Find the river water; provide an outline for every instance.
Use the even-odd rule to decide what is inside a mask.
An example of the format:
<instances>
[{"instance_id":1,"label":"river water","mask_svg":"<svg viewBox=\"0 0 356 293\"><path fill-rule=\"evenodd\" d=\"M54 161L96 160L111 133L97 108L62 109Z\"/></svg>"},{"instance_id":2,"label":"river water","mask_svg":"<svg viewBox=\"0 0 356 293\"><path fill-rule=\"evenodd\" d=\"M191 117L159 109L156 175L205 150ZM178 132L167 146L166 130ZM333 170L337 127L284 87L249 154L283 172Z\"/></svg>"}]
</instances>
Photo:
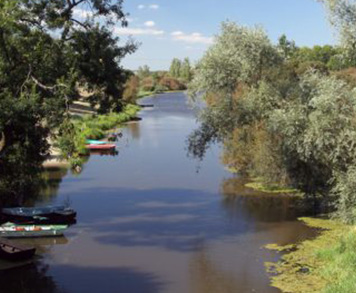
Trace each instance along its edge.
<instances>
[{"instance_id":1,"label":"river water","mask_svg":"<svg viewBox=\"0 0 356 293\"><path fill-rule=\"evenodd\" d=\"M74 175L65 170L52 170L47 172L50 187L45 190L36 204L60 203L69 202L78 213L77 224L70 227L63 238L24 240L38 247L39 255L34 262L13 268L0 270L0 292L122 292L126 293L167 292L184 293L279 292L269 285L269 279L264 267L265 262L278 259L278 255L263 248L267 243L289 244L308 237L312 232L295 218L306 213L297 200L283 196L263 195L244 188L242 180L227 172L219 161L220 149L216 145L209 150L205 159L201 162L187 156L186 137L198 126L194 112L189 106L184 93L172 93L141 100L141 104L153 104L154 108L146 108L140 112L141 121L129 123L123 130L123 136L117 143L119 152L118 156L91 155L80 175Z\"/></svg>"}]
</instances>

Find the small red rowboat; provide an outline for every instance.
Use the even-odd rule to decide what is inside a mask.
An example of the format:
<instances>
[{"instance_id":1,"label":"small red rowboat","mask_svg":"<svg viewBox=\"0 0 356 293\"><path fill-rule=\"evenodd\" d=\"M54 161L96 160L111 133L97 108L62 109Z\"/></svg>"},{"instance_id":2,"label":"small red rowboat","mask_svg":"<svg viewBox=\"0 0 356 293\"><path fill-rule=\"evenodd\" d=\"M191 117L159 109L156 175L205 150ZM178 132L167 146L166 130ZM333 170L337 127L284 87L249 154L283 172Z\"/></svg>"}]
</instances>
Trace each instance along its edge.
<instances>
[{"instance_id":1,"label":"small red rowboat","mask_svg":"<svg viewBox=\"0 0 356 293\"><path fill-rule=\"evenodd\" d=\"M105 144L99 145L93 144L90 144L86 145L86 148L90 150L109 150L117 148L115 144Z\"/></svg>"}]
</instances>

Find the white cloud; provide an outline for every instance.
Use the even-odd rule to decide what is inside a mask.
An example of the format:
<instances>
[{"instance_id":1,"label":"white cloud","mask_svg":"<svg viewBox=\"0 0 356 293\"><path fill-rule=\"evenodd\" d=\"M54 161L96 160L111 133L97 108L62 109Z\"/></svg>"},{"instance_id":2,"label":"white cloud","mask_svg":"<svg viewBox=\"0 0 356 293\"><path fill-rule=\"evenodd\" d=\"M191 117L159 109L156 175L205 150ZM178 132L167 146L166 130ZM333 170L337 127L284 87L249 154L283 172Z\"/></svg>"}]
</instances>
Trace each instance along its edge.
<instances>
[{"instance_id":1,"label":"white cloud","mask_svg":"<svg viewBox=\"0 0 356 293\"><path fill-rule=\"evenodd\" d=\"M159 9L159 5L155 4L153 4L149 5L149 8L152 9L156 10Z\"/></svg>"},{"instance_id":2,"label":"white cloud","mask_svg":"<svg viewBox=\"0 0 356 293\"><path fill-rule=\"evenodd\" d=\"M116 27L114 30L114 32L118 35L162 35L165 33L163 32L165 31L156 29L148 28L130 28Z\"/></svg>"},{"instance_id":3,"label":"white cloud","mask_svg":"<svg viewBox=\"0 0 356 293\"><path fill-rule=\"evenodd\" d=\"M139 4L137 8L140 9L144 9L145 7L145 5L140 4L140 6Z\"/></svg>"},{"instance_id":4,"label":"white cloud","mask_svg":"<svg viewBox=\"0 0 356 293\"><path fill-rule=\"evenodd\" d=\"M185 34L184 32L180 31L175 31L171 33L172 39L176 41L180 41L190 43L191 43L212 44L213 40L213 38L204 36L202 34L197 32L189 34Z\"/></svg>"},{"instance_id":5,"label":"white cloud","mask_svg":"<svg viewBox=\"0 0 356 293\"><path fill-rule=\"evenodd\" d=\"M78 8L74 8L73 11L73 15L75 18L84 19L89 18L87 17L92 17L93 15L94 14L90 11Z\"/></svg>"},{"instance_id":6,"label":"white cloud","mask_svg":"<svg viewBox=\"0 0 356 293\"><path fill-rule=\"evenodd\" d=\"M153 21L147 21L143 24L147 27L154 27L155 26L155 22Z\"/></svg>"}]
</instances>

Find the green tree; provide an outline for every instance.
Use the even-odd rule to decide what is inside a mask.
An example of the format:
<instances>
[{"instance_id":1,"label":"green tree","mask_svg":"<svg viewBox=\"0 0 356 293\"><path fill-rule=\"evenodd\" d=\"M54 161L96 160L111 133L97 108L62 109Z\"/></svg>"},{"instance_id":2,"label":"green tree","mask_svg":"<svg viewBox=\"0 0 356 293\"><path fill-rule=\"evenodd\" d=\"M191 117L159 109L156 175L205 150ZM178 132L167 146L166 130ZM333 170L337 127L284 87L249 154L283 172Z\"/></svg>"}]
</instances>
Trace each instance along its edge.
<instances>
[{"instance_id":1,"label":"green tree","mask_svg":"<svg viewBox=\"0 0 356 293\"><path fill-rule=\"evenodd\" d=\"M172 61L169 72L170 72L170 75L175 78L179 78L181 75L182 63L179 59L175 58Z\"/></svg>"},{"instance_id":2,"label":"green tree","mask_svg":"<svg viewBox=\"0 0 356 293\"><path fill-rule=\"evenodd\" d=\"M2 195L23 195L31 190L27 187L34 182L42 160L47 156L49 146L47 140L50 131L59 126L65 117L69 104L78 97L77 86L89 89L93 93L91 100L100 107L101 112L121 109L121 95L126 74L118 64L122 58L136 49L136 43L129 41L120 48L109 27L117 22L124 26L128 25L122 10L122 1L94 0L50 0L21 0L17 1L3 0L0 5L0 133L4 134L6 142L0 153L0 187ZM85 19L78 18L75 9L83 9L91 6L91 11Z\"/></svg>"},{"instance_id":3,"label":"green tree","mask_svg":"<svg viewBox=\"0 0 356 293\"><path fill-rule=\"evenodd\" d=\"M140 66L137 71L137 75L141 81L142 80L150 76L150 68L146 65L142 66Z\"/></svg>"},{"instance_id":4,"label":"green tree","mask_svg":"<svg viewBox=\"0 0 356 293\"><path fill-rule=\"evenodd\" d=\"M192 71L189 58L185 58L183 62L182 63L180 73L180 78L187 82L190 82L192 77Z\"/></svg>"},{"instance_id":5,"label":"green tree","mask_svg":"<svg viewBox=\"0 0 356 293\"><path fill-rule=\"evenodd\" d=\"M284 33L279 39L278 42L278 48L281 52L284 58L287 59L291 58L297 50L297 48L294 41L289 41Z\"/></svg>"},{"instance_id":6,"label":"green tree","mask_svg":"<svg viewBox=\"0 0 356 293\"><path fill-rule=\"evenodd\" d=\"M300 63L279 56L279 48L272 46L263 31L241 27L231 23L223 24L222 32L198 64L190 90L195 99L204 98L208 105L200 112L201 125L189 138L189 151L195 156L202 158L210 143L218 141L223 143L224 147L223 161L243 174L262 177L269 183L278 183L291 185L304 191L307 197L320 200L326 198L337 208L337 215L347 222L356 223L356 197L354 191L356 179L355 173L356 157L356 92L344 81L333 75L313 69L300 70ZM322 64L328 60L332 47L315 47L306 51L311 59L317 59Z\"/></svg>"},{"instance_id":7,"label":"green tree","mask_svg":"<svg viewBox=\"0 0 356 293\"><path fill-rule=\"evenodd\" d=\"M335 27L339 34L340 44L343 49L342 51L344 67L351 66L356 66L356 5L355 1L341 0L319 0L324 3L329 13L331 24Z\"/></svg>"},{"instance_id":8,"label":"green tree","mask_svg":"<svg viewBox=\"0 0 356 293\"><path fill-rule=\"evenodd\" d=\"M210 47L201 60L197 64L194 77L189 86L189 91L191 96L196 99L202 95L204 99L211 95L215 96L215 101L212 107L208 107L203 110L200 115L200 119L202 123L201 127L190 135L189 151L196 156L202 157L211 142L222 140L226 137L230 136L235 127L237 119L249 119L249 115L239 115L235 106L234 99L238 87L243 88L255 86L263 77L265 72L271 68L278 65L282 59L276 48L272 45L264 31L258 27L251 29L243 26L239 26L231 22L226 22L222 24L221 33L217 36L214 44Z\"/></svg>"}]
</instances>

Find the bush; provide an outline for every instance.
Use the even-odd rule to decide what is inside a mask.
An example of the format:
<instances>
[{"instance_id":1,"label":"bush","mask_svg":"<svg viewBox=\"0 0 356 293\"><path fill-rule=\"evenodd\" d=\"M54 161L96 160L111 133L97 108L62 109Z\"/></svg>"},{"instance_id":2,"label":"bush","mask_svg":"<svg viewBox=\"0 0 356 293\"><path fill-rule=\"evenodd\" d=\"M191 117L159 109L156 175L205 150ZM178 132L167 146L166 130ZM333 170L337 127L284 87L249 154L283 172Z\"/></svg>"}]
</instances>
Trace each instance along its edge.
<instances>
[{"instance_id":1,"label":"bush","mask_svg":"<svg viewBox=\"0 0 356 293\"><path fill-rule=\"evenodd\" d=\"M154 86L155 88L154 82L152 77L148 77L144 78L141 82L141 89L144 91L154 91Z\"/></svg>"},{"instance_id":2,"label":"bush","mask_svg":"<svg viewBox=\"0 0 356 293\"><path fill-rule=\"evenodd\" d=\"M180 90L185 90L186 88L186 86L181 82L177 79L170 77L164 77L159 81L159 85L173 91Z\"/></svg>"}]
</instances>

